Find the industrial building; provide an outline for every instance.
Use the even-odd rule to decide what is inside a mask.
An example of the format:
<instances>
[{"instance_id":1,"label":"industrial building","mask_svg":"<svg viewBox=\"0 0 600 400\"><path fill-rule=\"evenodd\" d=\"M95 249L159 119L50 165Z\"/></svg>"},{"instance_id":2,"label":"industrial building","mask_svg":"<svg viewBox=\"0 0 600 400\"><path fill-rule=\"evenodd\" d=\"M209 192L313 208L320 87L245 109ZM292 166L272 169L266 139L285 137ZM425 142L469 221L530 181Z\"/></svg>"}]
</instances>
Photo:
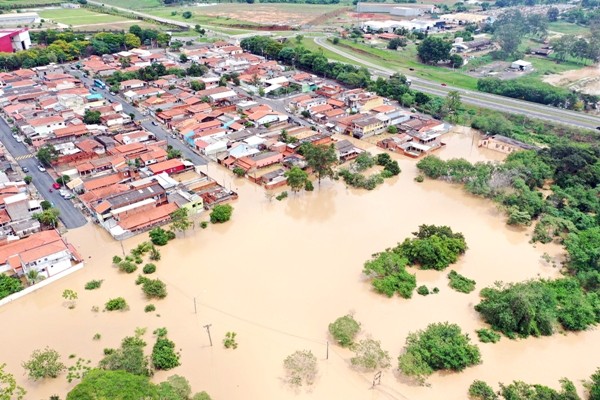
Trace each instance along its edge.
<instances>
[{"instance_id":1,"label":"industrial building","mask_svg":"<svg viewBox=\"0 0 600 400\"><path fill-rule=\"evenodd\" d=\"M361 24L362 30L366 32L378 32L380 31L389 33L393 33L397 29L405 29L409 31L428 32L437 30L436 25L436 21L415 20L417 19L409 21L396 21L392 20L378 21L366 21Z\"/></svg>"},{"instance_id":2,"label":"industrial building","mask_svg":"<svg viewBox=\"0 0 600 400\"><path fill-rule=\"evenodd\" d=\"M405 4L381 3L359 2L356 6L356 12L363 13L385 13L398 16L415 16L422 15L426 13L431 13L435 11L435 5L419 4L411 4L409 3Z\"/></svg>"},{"instance_id":3,"label":"industrial building","mask_svg":"<svg viewBox=\"0 0 600 400\"><path fill-rule=\"evenodd\" d=\"M0 29L0 52L10 53L29 49L31 46L31 42L28 30L27 28L22 28L20 29Z\"/></svg>"},{"instance_id":4,"label":"industrial building","mask_svg":"<svg viewBox=\"0 0 600 400\"><path fill-rule=\"evenodd\" d=\"M12 13L0 14L0 28L5 27L14 27L18 25L29 25L41 22L41 20L38 14L33 12L26 12L22 13Z\"/></svg>"}]
</instances>

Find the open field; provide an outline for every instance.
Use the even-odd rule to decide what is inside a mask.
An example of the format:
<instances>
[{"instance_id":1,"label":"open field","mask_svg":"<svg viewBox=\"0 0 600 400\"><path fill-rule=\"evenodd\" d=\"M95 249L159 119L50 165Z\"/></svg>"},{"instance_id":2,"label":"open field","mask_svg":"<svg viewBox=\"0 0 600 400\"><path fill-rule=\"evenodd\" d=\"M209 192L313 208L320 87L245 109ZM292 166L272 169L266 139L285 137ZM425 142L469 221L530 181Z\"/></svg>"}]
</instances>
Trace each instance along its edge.
<instances>
[{"instance_id":1,"label":"open field","mask_svg":"<svg viewBox=\"0 0 600 400\"><path fill-rule=\"evenodd\" d=\"M574 90L580 91L587 94L596 95L600 95L600 66L597 65L588 67L577 70L572 70L553 75L549 75L543 78L544 82L557 86L567 87Z\"/></svg>"},{"instance_id":2,"label":"open field","mask_svg":"<svg viewBox=\"0 0 600 400\"><path fill-rule=\"evenodd\" d=\"M225 4L190 7L164 7L148 9L144 11L153 15L188 22L195 22L199 24L231 26L240 25L248 26L269 25L280 25L297 26L306 24L326 13L340 9L340 5L316 5L294 4L253 4L237 3L235 4ZM184 11L190 11L194 15L189 19L184 19L181 15ZM177 12L177 15L172 15L172 12Z\"/></svg>"},{"instance_id":3,"label":"open field","mask_svg":"<svg viewBox=\"0 0 600 400\"><path fill-rule=\"evenodd\" d=\"M112 5L115 6L127 8L133 10L143 10L151 8L163 7L164 6L161 0L107 0L102 2L108 6Z\"/></svg>"},{"instance_id":4,"label":"open field","mask_svg":"<svg viewBox=\"0 0 600 400\"><path fill-rule=\"evenodd\" d=\"M60 2L59 0L33 0L29 1L17 0L0 0L0 7L13 6L17 5L30 7L34 7L40 5L52 4L56 4Z\"/></svg>"},{"instance_id":5,"label":"open field","mask_svg":"<svg viewBox=\"0 0 600 400\"><path fill-rule=\"evenodd\" d=\"M476 89L477 79L463 74L457 70L446 68L425 65L417 61L416 52L416 47L413 43L398 51L392 51L385 49L372 47L368 45L360 43L354 43L348 40L340 40L340 44L342 44L344 49L355 52L359 57L372 62L383 67L397 67L397 72L408 74L443 83L468 89ZM414 67L414 71L409 70Z\"/></svg>"},{"instance_id":6,"label":"open field","mask_svg":"<svg viewBox=\"0 0 600 400\"><path fill-rule=\"evenodd\" d=\"M41 18L63 24L77 26L104 23L111 23L129 21L128 19L113 15L98 13L84 9L53 9L51 10L44 10L38 12Z\"/></svg>"},{"instance_id":7,"label":"open field","mask_svg":"<svg viewBox=\"0 0 600 400\"><path fill-rule=\"evenodd\" d=\"M355 63L354 61L350 60L345 57L321 47L316 43L312 37L305 37L302 41L302 45L307 49L314 52L322 52L324 56L333 61L337 61L354 65Z\"/></svg>"},{"instance_id":8,"label":"open field","mask_svg":"<svg viewBox=\"0 0 600 400\"><path fill-rule=\"evenodd\" d=\"M582 26L575 24L567 22L561 21L555 21L557 22L552 22L548 24L548 31L558 32L558 33L578 35L585 35L590 33L589 27Z\"/></svg>"}]
</instances>

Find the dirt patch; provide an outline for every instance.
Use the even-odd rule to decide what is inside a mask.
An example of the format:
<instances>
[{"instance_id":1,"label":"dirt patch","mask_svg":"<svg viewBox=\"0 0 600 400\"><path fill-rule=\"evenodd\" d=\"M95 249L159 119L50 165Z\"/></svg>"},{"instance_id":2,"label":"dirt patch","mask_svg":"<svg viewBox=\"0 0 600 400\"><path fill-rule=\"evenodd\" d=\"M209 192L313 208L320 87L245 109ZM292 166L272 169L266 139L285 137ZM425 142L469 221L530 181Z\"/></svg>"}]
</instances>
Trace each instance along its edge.
<instances>
[{"instance_id":1,"label":"dirt patch","mask_svg":"<svg viewBox=\"0 0 600 400\"><path fill-rule=\"evenodd\" d=\"M555 86L566 87L572 90L592 95L600 95L600 65L596 65L576 70L564 71L563 73L545 76L543 81Z\"/></svg>"},{"instance_id":2,"label":"dirt patch","mask_svg":"<svg viewBox=\"0 0 600 400\"><path fill-rule=\"evenodd\" d=\"M526 75L528 72L519 71L511 70L510 67L511 63L509 62L498 61L487 64L474 68L470 68L467 73L469 75L473 77L478 78L492 77L501 79L506 80L518 78Z\"/></svg>"}]
</instances>

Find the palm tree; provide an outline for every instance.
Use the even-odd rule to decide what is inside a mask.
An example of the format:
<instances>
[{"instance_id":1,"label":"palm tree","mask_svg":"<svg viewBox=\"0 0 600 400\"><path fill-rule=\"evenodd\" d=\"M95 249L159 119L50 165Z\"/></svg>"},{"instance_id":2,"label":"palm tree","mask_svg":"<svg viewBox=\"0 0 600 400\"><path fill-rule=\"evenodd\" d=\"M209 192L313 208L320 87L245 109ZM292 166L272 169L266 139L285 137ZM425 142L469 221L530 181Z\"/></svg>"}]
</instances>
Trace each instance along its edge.
<instances>
[{"instance_id":1,"label":"palm tree","mask_svg":"<svg viewBox=\"0 0 600 400\"><path fill-rule=\"evenodd\" d=\"M26 278L29 283L30 287L31 286L45 279L45 275L44 277L38 270L34 269L30 269L25 275Z\"/></svg>"}]
</instances>

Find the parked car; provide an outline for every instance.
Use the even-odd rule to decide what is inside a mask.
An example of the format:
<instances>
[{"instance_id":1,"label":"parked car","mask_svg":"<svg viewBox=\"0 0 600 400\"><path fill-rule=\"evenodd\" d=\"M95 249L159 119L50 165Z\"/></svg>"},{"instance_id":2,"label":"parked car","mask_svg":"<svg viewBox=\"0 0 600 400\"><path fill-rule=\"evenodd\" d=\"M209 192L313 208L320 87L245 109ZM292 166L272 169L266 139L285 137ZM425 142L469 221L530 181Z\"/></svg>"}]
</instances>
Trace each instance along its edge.
<instances>
[{"instance_id":1,"label":"parked car","mask_svg":"<svg viewBox=\"0 0 600 400\"><path fill-rule=\"evenodd\" d=\"M58 183L56 182L52 184L52 187L55 189L60 189L61 185Z\"/></svg>"},{"instance_id":2,"label":"parked car","mask_svg":"<svg viewBox=\"0 0 600 400\"><path fill-rule=\"evenodd\" d=\"M447 86L447 84L445 83L441 83L441 86Z\"/></svg>"},{"instance_id":3,"label":"parked car","mask_svg":"<svg viewBox=\"0 0 600 400\"><path fill-rule=\"evenodd\" d=\"M20 139L22 138L18 136L17 135L16 140L19 144L20 143L24 140Z\"/></svg>"},{"instance_id":4,"label":"parked car","mask_svg":"<svg viewBox=\"0 0 600 400\"><path fill-rule=\"evenodd\" d=\"M30 170L26 167L22 167L22 171L25 173L28 173L29 171Z\"/></svg>"},{"instance_id":5,"label":"parked car","mask_svg":"<svg viewBox=\"0 0 600 400\"><path fill-rule=\"evenodd\" d=\"M42 165L38 165L38 167L37 167L40 172L45 172L46 170Z\"/></svg>"},{"instance_id":6,"label":"parked car","mask_svg":"<svg viewBox=\"0 0 600 400\"><path fill-rule=\"evenodd\" d=\"M158 126L158 123L156 121L152 121L152 125L157 126Z\"/></svg>"}]
</instances>

